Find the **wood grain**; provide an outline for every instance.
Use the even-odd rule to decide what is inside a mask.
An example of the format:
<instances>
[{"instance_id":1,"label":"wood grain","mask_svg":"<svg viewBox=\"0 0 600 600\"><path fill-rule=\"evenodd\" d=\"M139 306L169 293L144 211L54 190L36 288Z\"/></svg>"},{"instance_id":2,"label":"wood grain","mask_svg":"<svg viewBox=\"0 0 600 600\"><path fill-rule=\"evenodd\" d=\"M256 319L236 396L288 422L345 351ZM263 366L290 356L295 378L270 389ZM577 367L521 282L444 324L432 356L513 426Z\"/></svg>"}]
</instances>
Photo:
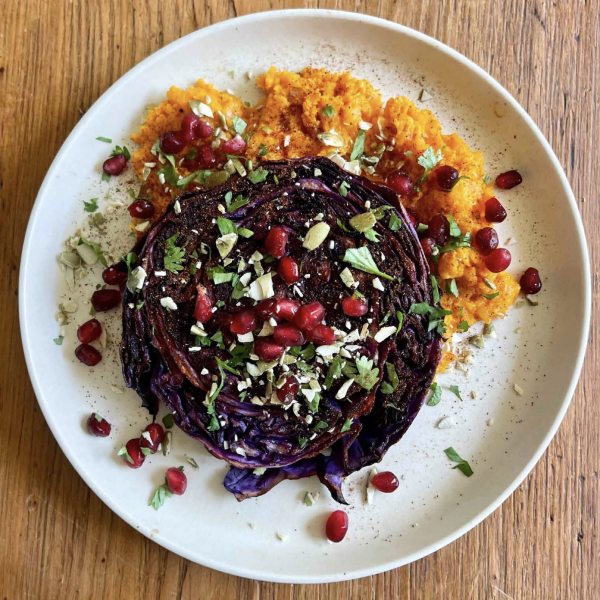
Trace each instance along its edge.
<instances>
[{"instance_id":1,"label":"wood grain","mask_svg":"<svg viewBox=\"0 0 600 600\"><path fill-rule=\"evenodd\" d=\"M39 187L55 154L84 111L120 76L153 51L200 27L249 12L283 8L316 7L358 11L400 22L449 44L486 69L520 101L552 144L572 184L588 233L592 260L594 296L598 295L598 263L600 250L598 192L600 116L596 99L600 98L599 1L471 0L168 0L2 0L0 24L0 230L0 280L4 296L0 319L0 480L3 492L0 504L0 598L10 600L91 598L148 600L245 598L259 600L402 599L597 599L600 595L598 520L600 513L599 475L600 455L598 316L595 312L584 372L572 405L554 441L532 473L504 505L467 535L433 555L404 568L358 581L323 586L291 586L255 582L217 573L180 558L144 538L118 518L86 486L62 454L45 423L29 382L21 349L17 312L18 272L21 248L29 213Z\"/></svg>"}]
</instances>

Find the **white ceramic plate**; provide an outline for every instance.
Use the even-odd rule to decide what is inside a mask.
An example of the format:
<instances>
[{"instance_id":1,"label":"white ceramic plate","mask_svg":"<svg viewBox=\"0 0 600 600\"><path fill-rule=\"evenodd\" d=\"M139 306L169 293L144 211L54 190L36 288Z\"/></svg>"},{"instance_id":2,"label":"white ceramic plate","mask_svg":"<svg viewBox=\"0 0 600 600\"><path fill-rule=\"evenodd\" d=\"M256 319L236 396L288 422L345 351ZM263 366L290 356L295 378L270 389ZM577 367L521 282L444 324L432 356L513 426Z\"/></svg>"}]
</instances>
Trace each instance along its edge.
<instances>
[{"instance_id":1,"label":"white ceramic plate","mask_svg":"<svg viewBox=\"0 0 600 600\"><path fill-rule=\"evenodd\" d=\"M554 434L569 404L583 362L590 312L590 277L584 233L572 192L555 155L527 114L499 84L462 56L425 35L386 21L348 13L307 10L264 13L228 21L193 33L149 57L113 85L85 115L64 144L47 175L32 212L22 258L20 285L21 329L28 367L41 408L60 446L85 481L104 502L140 532L178 554L215 569L247 577L282 582L318 583L360 577L397 567L431 553L465 533L498 506L531 470ZM78 294L69 296L55 258L63 242L85 219L81 201L99 196L101 210L118 197L128 204L127 188L132 176L101 183L99 170L109 147L94 138L105 135L121 145L138 128L145 105L161 101L170 85L186 87L200 77L254 101L258 91L244 74L262 72L272 65L297 71L309 65L366 77L387 96L403 94L416 101L423 87L434 96L426 104L440 119L446 133L457 131L469 144L485 153L488 174L518 167L524 178L523 186L499 195L510 216L499 228L501 243L513 236L511 272L518 274L528 266L537 265L545 282L538 307L515 308L496 326L499 336L480 351L468 377L455 371L440 378L445 387L442 402L435 408L425 406L403 440L386 455L382 466L403 477L397 493L377 496L374 506L363 503L365 472L350 477L350 532L342 544L328 545L323 534L325 518L336 506L316 479L284 483L262 498L237 503L220 485L227 468L180 432L175 433L174 450L168 458L153 456L136 472L124 467L115 451L150 421L134 393L117 394L111 386L122 386L116 348L120 333L118 315L100 315L109 331L109 346L98 369L87 369L73 359L76 325L88 319L88 301L102 267L98 267ZM185 455L195 457L201 470L188 469L189 485L186 495L172 499L158 512L147 506L152 490L161 483L166 467L184 464ZM57 303L71 296L80 304L61 348L52 343L59 329L54 319ZM111 239L101 240L116 256L128 248L123 207L116 209L109 225ZM114 426L108 439L92 438L83 425L92 408L104 414ZM466 479L445 457L443 449L451 445L472 464L475 475ZM322 491L317 504L309 509L300 502L305 490ZM435 425L444 415L453 417L453 428L440 431ZM459 402L446 388L451 383L459 385L465 401ZM513 383L520 385L525 395L515 394ZM276 532L289 536L280 542Z\"/></svg>"}]
</instances>

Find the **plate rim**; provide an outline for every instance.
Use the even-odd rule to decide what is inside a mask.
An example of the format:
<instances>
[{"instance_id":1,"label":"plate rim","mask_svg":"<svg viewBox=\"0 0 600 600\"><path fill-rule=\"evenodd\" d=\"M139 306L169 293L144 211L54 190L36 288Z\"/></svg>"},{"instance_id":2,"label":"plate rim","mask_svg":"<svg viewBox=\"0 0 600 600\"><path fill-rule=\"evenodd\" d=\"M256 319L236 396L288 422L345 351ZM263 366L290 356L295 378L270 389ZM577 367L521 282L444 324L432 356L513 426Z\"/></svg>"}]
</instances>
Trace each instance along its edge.
<instances>
[{"instance_id":1,"label":"plate rim","mask_svg":"<svg viewBox=\"0 0 600 600\"><path fill-rule=\"evenodd\" d=\"M37 194L30 216L22 248L19 278L19 317L21 338L29 377L42 413L61 450L86 484L110 509L137 531L172 552L195 563L232 575L263 581L294 584L313 584L337 582L374 575L409 564L439 550L465 534L496 510L515 490L536 465L556 433L569 407L579 380L588 343L591 313L591 270L587 240L581 216L572 190L563 168L549 143L534 121L516 99L497 81L476 63L444 43L407 26L378 17L336 10L309 9L286 9L249 14L206 26L182 37L157 50L130 69L112 84L94 103L74 127L57 152ZM42 201L58 168L58 159L69 151L75 137L104 103L121 90L135 74L153 62L162 58L189 42L191 38L201 38L210 33L224 29L241 26L261 20L293 19L297 16L327 18L343 21L355 21L382 27L415 39L439 50L449 58L456 60L488 84L512 107L531 130L546 153L558 175L567 197L570 210L573 215L580 245L583 270L583 319L581 324L580 341L574 370L558 413L535 452L524 467L502 493L462 526L446 536L404 557L367 568L325 576L293 576L272 572L255 572L251 569L235 567L208 558L201 561L185 548L161 535L153 535L152 530L138 522L135 515L124 509L116 507L101 487L93 484L88 478L86 469L80 463L76 454L66 449L68 445L62 435L58 420L54 418L41 383L38 379L30 348L31 344L25 315L26 275L31 255L33 233Z\"/></svg>"}]
</instances>

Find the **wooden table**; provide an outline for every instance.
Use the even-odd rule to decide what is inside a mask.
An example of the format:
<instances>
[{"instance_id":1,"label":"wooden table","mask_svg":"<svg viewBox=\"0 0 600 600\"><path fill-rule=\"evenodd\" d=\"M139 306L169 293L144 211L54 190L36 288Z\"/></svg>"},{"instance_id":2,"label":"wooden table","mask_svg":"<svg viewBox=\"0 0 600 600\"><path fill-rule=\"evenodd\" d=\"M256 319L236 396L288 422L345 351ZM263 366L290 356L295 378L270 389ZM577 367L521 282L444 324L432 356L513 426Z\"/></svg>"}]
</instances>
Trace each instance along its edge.
<instances>
[{"instance_id":1,"label":"wooden table","mask_svg":"<svg viewBox=\"0 0 600 600\"><path fill-rule=\"evenodd\" d=\"M149 541L118 518L90 491L64 457L44 421L28 379L20 342L17 308L19 260L25 227L39 186L58 149L85 110L121 75L158 48L200 27L250 12L283 8L316 7L358 11L400 22L449 44L486 69L520 101L550 141L571 182L589 233L594 276L600 251L598 195L600 114L596 103L600 97L599 0L544 1L440 0L67 0L2 0L0 15L0 197L3 217L0 222L0 275L3 308L0 312L0 485L0 599L203 599L417 599L596 599L600 597L600 565L598 561L600 394L600 378L594 377L599 361L596 337L600 319L595 312L586 364L578 390L559 432L533 472L504 505L471 532L439 552L413 564L382 575L334 585L293 586L261 583L225 575L186 561Z\"/></svg>"}]
</instances>

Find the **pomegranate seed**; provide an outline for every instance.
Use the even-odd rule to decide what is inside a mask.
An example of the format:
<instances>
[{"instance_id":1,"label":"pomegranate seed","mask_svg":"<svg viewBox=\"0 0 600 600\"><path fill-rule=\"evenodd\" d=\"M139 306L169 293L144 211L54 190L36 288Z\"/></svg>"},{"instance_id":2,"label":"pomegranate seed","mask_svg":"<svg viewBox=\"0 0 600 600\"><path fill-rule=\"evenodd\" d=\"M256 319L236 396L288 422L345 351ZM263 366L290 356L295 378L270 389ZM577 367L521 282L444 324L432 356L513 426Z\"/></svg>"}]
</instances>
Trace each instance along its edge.
<instances>
[{"instance_id":1,"label":"pomegranate seed","mask_svg":"<svg viewBox=\"0 0 600 600\"><path fill-rule=\"evenodd\" d=\"M203 145L198 148L198 153L197 162L199 167L203 169L209 169L215 166L217 162L217 159L214 151L211 146L207 145Z\"/></svg>"},{"instance_id":2,"label":"pomegranate seed","mask_svg":"<svg viewBox=\"0 0 600 600\"><path fill-rule=\"evenodd\" d=\"M485 206L485 217L487 221L495 223L499 223L504 221L507 216L507 212L498 200L497 198L493 197L486 201Z\"/></svg>"},{"instance_id":3,"label":"pomegranate seed","mask_svg":"<svg viewBox=\"0 0 600 600\"><path fill-rule=\"evenodd\" d=\"M112 266L105 269L102 274L102 278L104 282L110 285L119 285L123 284L127 281L128 275L127 271L120 270L120 266Z\"/></svg>"},{"instance_id":4,"label":"pomegranate seed","mask_svg":"<svg viewBox=\"0 0 600 600\"><path fill-rule=\"evenodd\" d=\"M409 195L412 191L414 186L410 178L404 173L399 172L388 175L386 182L387 186L393 190L400 196L405 196Z\"/></svg>"},{"instance_id":5,"label":"pomegranate seed","mask_svg":"<svg viewBox=\"0 0 600 600\"><path fill-rule=\"evenodd\" d=\"M498 175L495 182L497 186L502 189L511 189L521 184L522 182L522 176L515 170L511 170L506 172L505 172Z\"/></svg>"},{"instance_id":6,"label":"pomegranate seed","mask_svg":"<svg viewBox=\"0 0 600 600\"><path fill-rule=\"evenodd\" d=\"M176 132L170 131L163 134L160 139L160 147L161 151L165 154L173 155L179 153L185 146L184 142Z\"/></svg>"},{"instance_id":7,"label":"pomegranate seed","mask_svg":"<svg viewBox=\"0 0 600 600\"><path fill-rule=\"evenodd\" d=\"M186 491L187 485L187 478L182 469L178 468L169 468L166 472L166 479L167 485L170 491L174 494L178 495L182 495Z\"/></svg>"},{"instance_id":8,"label":"pomegranate seed","mask_svg":"<svg viewBox=\"0 0 600 600\"><path fill-rule=\"evenodd\" d=\"M348 316L353 317L358 317L362 316L367 313L368 309L368 304L366 300L358 296L353 296L342 299L342 309L344 313Z\"/></svg>"},{"instance_id":9,"label":"pomegranate seed","mask_svg":"<svg viewBox=\"0 0 600 600\"><path fill-rule=\"evenodd\" d=\"M203 120L199 120L198 131L199 137L203 138L207 138L212 136L214 131L213 127L210 124Z\"/></svg>"},{"instance_id":10,"label":"pomegranate seed","mask_svg":"<svg viewBox=\"0 0 600 600\"><path fill-rule=\"evenodd\" d=\"M140 443L140 439L135 438L128 441L125 446L126 451L127 455L121 455L126 465L131 468L136 469L142 466L145 460L145 456L141 449ZM132 461L131 463L129 459L128 461L127 454Z\"/></svg>"},{"instance_id":11,"label":"pomegranate seed","mask_svg":"<svg viewBox=\"0 0 600 600\"><path fill-rule=\"evenodd\" d=\"M90 434L97 437L106 437L110 434L111 430L111 425L97 413L93 412L90 416L87 421L87 428Z\"/></svg>"},{"instance_id":12,"label":"pomegranate seed","mask_svg":"<svg viewBox=\"0 0 600 600\"><path fill-rule=\"evenodd\" d=\"M103 290L98 290L93 293L91 298L91 302L94 308L98 312L102 312L110 310L120 304L121 300L121 293L119 290L111 289L101 289Z\"/></svg>"},{"instance_id":13,"label":"pomegranate seed","mask_svg":"<svg viewBox=\"0 0 600 600\"><path fill-rule=\"evenodd\" d=\"M155 209L152 203L146 200L140 199L132 203L128 208L129 215L133 218L137 218L144 219L151 218L154 214Z\"/></svg>"},{"instance_id":14,"label":"pomegranate seed","mask_svg":"<svg viewBox=\"0 0 600 600\"><path fill-rule=\"evenodd\" d=\"M252 310L245 310L234 315L230 328L231 332L235 334L246 334L253 331L256 326L256 313Z\"/></svg>"},{"instance_id":15,"label":"pomegranate seed","mask_svg":"<svg viewBox=\"0 0 600 600\"><path fill-rule=\"evenodd\" d=\"M300 303L297 301L285 298L284 298L277 301L275 311L275 316L286 321L293 321L297 312L300 308Z\"/></svg>"},{"instance_id":16,"label":"pomegranate seed","mask_svg":"<svg viewBox=\"0 0 600 600\"><path fill-rule=\"evenodd\" d=\"M389 471L378 473L372 478L372 484L375 488L384 493L391 493L395 491L399 486L399 481L395 475Z\"/></svg>"},{"instance_id":17,"label":"pomegranate seed","mask_svg":"<svg viewBox=\"0 0 600 600\"><path fill-rule=\"evenodd\" d=\"M410 209L407 209L407 213L412 225L416 228L418 225L418 218L416 212Z\"/></svg>"},{"instance_id":18,"label":"pomegranate seed","mask_svg":"<svg viewBox=\"0 0 600 600\"><path fill-rule=\"evenodd\" d=\"M180 128L179 136L182 141L188 144L196 140L198 136L198 131L200 120L195 114L191 113L186 114L182 120Z\"/></svg>"},{"instance_id":19,"label":"pomegranate seed","mask_svg":"<svg viewBox=\"0 0 600 600\"><path fill-rule=\"evenodd\" d=\"M287 241L288 241L289 234L285 227L275 226L267 234L264 244L267 253L277 258L281 258L285 254Z\"/></svg>"},{"instance_id":20,"label":"pomegranate seed","mask_svg":"<svg viewBox=\"0 0 600 600\"><path fill-rule=\"evenodd\" d=\"M284 404L288 404L292 402L296 396L299 389L299 383L296 378L292 376L285 377L285 381L281 388L277 389L277 396L280 402Z\"/></svg>"},{"instance_id":21,"label":"pomegranate seed","mask_svg":"<svg viewBox=\"0 0 600 600\"><path fill-rule=\"evenodd\" d=\"M509 266L511 262L511 254L507 249L501 248L495 248L485 259L486 266L491 272L498 273L506 270Z\"/></svg>"},{"instance_id":22,"label":"pomegranate seed","mask_svg":"<svg viewBox=\"0 0 600 600\"><path fill-rule=\"evenodd\" d=\"M274 334L273 334L275 342L283 346L289 347L294 346L301 346L304 342L304 335L300 330L291 324L287 323L287 324L278 325L274 330Z\"/></svg>"},{"instance_id":23,"label":"pomegranate seed","mask_svg":"<svg viewBox=\"0 0 600 600\"><path fill-rule=\"evenodd\" d=\"M278 344L271 337L259 337L254 343L254 352L259 358L261 360L268 362L275 360L281 357L284 351L284 347Z\"/></svg>"},{"instance_id":24,"label":"pomegranate seed","mask_svg":"<svg viewBox=\"0 0 600 600\"><path fill-rule=\"evenodd\" d=\"M324 325L319 323L310 328L305 331L306 336L309 341L314 343L318 345L330 345L334 343L335 339L335 333L333 329Z\"/></svg>"},{"instance_id":25,"label":"pomegranate seed","mask_svg":"<svg viewBox=\"0 0 600 600\"><path fill-rule=\"evenodd\" d=\"M154 454L158 449L159 445L163 442L165 435L162 426L156 423L152 423L145 428L143 433L139 440L141 447L150 449Z\"/></svg>"},{"instance_id":26,"label":"pomegranate seed","mask_svg":"<svg viewBox=\"0 0 600 600\"><path fill-rule=\"evenodd\" d=\"M92 367L97 365L101 360L102 356L98 350L92 346L84 343L77 347L74 352L79 361L88 366Z\"/></svg>"},{"instance_id":27,"label":"pomegranate seed","mask_svg":"<svg viewBox=\"0 0 600 600\"><path fill-rule=\"evenodd\" d=\"M283 279L285 283L290 284L294 283L300 279L300 266L297 260L293 258L284 256L279 260L278 267L278 272L279 276Z\"/></svg>"},{"instance_id":28,"label":"pomegranate seed","mask_svg":"<svg viewBox=\"0 0 600 600\"><path fill-rule=\"evenodd\" d=\"M246 143L238 133L235 137L228 141L223 143L221 147L224 152L228 154L238 154L243 151L246 146Z\"/></svg>"},{"instance_id":29,"label":"pomegranate seed","mask_svg":"<svg viewBox=\"0 0 600 600\"><path fill-rule=\"evenodd\" d=\"M476 232L475 239L475 243L477 247L485 257L498 247L498 235L494 228L489 227L485 227Z\"/></svg>"},{"instance_id":30,"label":"pomegranate seed","mask_svg":"<svg viewBox=\"0 0 600 600\"><path fill-rule=\"evenodd\" d=\"M122 155L117 155L106 160L103 164L103 171L108 174L112 176L116 176L120 174L125 170L127 163L127 158Z\"/></svg>"},{"instance_id":31,"label":"pomegranate seed","mask_svg":"<svg viewBox=\"0 0 600 600\"><path fill-rule=\"evenodd\" d=\"M197 286L198 295L196 299L194 311L194 318L201 323L206 323L213 317L212 306L212 301L207 292L206 288L201 285Z\"/></svg>"},{"instance_id":32,"label":"pomegranate seed","mask_svg":"<svg viewBox=\"0 0 600 600\"><path fill-rule=\"evenodd\" d=\"M430 258L436 254L437 247L436 242L433 238L429 237L420 240L421 245L423 249L424 253L427 258Z\"/></svg>"},{"instance_id":33,"label":"pomegranate seed","mask_svg":"<svg viewBox=\"0 0 600 600\"><path fill-rule=\"evenodd\" d=\"M427 231L428 237L433 238L438 245L443 246L449 241L450 227L448 219L443 214L436 214L431 219L428 225L428 229Z\"/></svg>"},{"instance_id":34,"label":"pomegranate seed","mask_svg":"<svg viewBox=\"0 0 600 600\"><path fill-rule=\"evenodd\" d=\"M348 516L344 511L336 510L329 517L326 524L326 535L329 540L336 543L342 542L348 530Z\"/></svg>"},{"instance_id":35,"label":"pomegranate seed","mask_svg":"<svg viewBox=\"0 0 600 600\"><path fill-rule=\"evenodd\" d=\"M95 319L91 319L79 326L77 333L77 337L81 343L88 344L99 338L102 332L102 326L100 322Z\"/></svg>"},{"instance_id":36,"label":"pomegranate seed","mask_svg":"<svg viewBox=\"0 0 600 600\"><path fill-rule=\"evenodd\" d=\"M264 320L267 320L272 317L276 317L276 309L278 301L273 298L261 301L255 308L256 313L258 317Z\"/></svg>"},{"instance_id":37,"label":"pomegranate seed","mask_svg":"<svg viewBox=\"0 0 600 600\"><path fill-rule=\"evenodd\" d=\"M312 302L299 308L294 318L294 323L301 329L306 329L311 328L321 321L324 317L326 312L321 303L317 302Z\"/></svg>"},{"instance_id":38,"label":"pomegranate seed","mask_svg":"<svg viewBox=\"0 0 600 600\"><path fill-rule=\"evenodd\" d=\"M520 281L520 285L522 290L525 294L531 295L536 294L542 289L542 282L538 271L536 268L530 267L525 271L521 277Z\"/></svg>"},{"instance_id":39,"label":"pomegranate seed","mask_svg":"<svg viewBox=\"0 0 600 600\"><path fill-rule=\"evenodd\" d=\"M443 165L438 167L435 172L438 186L445 191L450 191L458 181L459 175L458 171L450 165Z\"/></svg>"}]
</instances>

